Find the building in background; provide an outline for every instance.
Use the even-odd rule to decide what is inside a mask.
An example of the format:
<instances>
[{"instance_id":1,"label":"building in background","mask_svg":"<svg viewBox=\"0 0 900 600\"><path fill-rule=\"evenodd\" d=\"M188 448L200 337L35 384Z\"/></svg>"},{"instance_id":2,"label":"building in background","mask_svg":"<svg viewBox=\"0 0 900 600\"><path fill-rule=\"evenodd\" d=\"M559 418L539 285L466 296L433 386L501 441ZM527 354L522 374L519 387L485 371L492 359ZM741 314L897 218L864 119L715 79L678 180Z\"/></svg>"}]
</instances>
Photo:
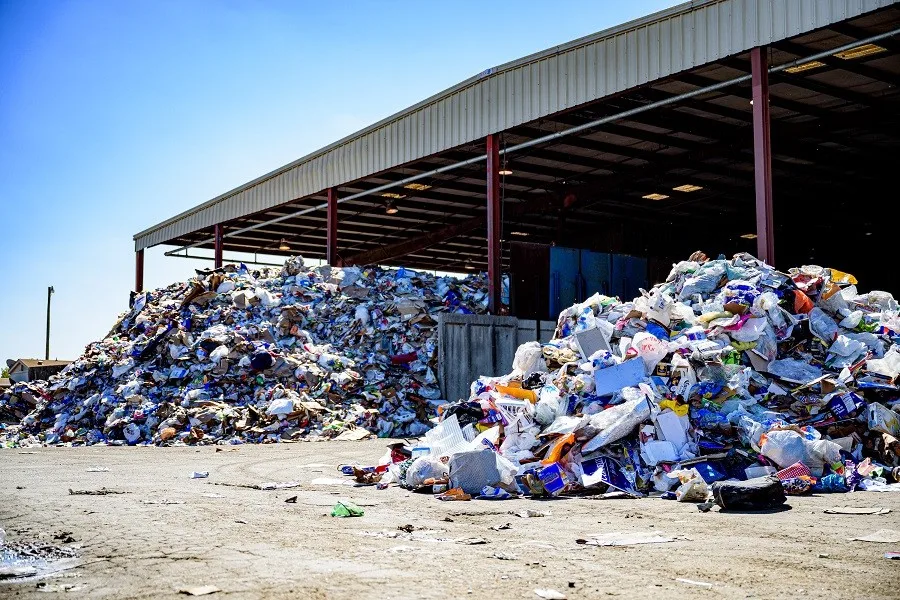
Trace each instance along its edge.
<instances>
[{"instance_id":1,"label":"building in background","mask_svg":"<svg viewBox=\"0 0 900 600\"><path fill-rule=\"evenodd\" d=\"M70 361L34 359L25 359L11 360L6 360L9 368L9 379L10 383L16 383L26 381L46 380L51 376L61 371L72 362Z\"/></svg>"}]
</instances>

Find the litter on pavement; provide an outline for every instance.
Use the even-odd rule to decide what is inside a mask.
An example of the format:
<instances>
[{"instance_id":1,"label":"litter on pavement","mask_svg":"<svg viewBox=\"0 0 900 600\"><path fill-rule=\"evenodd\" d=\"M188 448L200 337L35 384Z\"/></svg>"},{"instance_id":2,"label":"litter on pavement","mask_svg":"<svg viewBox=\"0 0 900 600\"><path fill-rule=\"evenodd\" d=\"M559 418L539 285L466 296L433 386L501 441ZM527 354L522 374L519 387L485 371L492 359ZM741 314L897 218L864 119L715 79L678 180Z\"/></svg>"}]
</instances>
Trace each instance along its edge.
<instances>
[{"instance_id":1,"label":"litter on pavement","mask_svg":"<svg viewBox=\"0 0 900 600\"><path fill-rule=\"evenodd\" d=\"M112 444L116 445L240 443L306 439L360 439L371 436L419 436L427 431L441 395L436 379L438 312L484 313L488 302L485 278L475 275L460 280L401 269L306 267L301 257L288 259L282 269L249 270L245 265L230 265L211 271L200 271L188 281L138 295L107 336L88 345L83 355L47 382L18 382L0 396L0 446Z\"/></svg>"},{"instance_id":2,"label":"litter on pavement","mask_svg":"<svg viewBox=\"0 0 900 600\"><path fill-rule=\"evenodd\" d=\"M711 260L700 252L674 265L667 279L629 302L597 293L560 313L551 342L520 345L508 375L472 381L469 396L441 406L433 427L413 445L394 444L371 471L381 473L378 486L396 485L435 493L442 499L541 497L614 493L636 497L652 496L727 510L781 510L790 496L815 492L900 491L900 399L900 306L889 292L859 292L854 276L834 269L808 265L782 272L747 254Z\"/></svg>"}]
</instances>

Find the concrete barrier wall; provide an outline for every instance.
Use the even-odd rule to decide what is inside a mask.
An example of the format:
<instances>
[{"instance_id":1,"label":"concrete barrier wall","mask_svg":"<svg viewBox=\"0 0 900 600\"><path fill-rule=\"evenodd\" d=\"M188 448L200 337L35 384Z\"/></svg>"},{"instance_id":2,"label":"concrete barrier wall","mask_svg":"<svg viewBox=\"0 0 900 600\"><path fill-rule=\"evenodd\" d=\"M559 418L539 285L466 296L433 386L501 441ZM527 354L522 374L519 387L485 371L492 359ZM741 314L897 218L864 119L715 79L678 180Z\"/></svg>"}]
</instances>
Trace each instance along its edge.
<instances>
[{"instance_id":1,"label":"concrete barrier wall","mask_svg":"<svg viewBox=\"0 0 900 600\"><path fill-rule=\"evenodd\" d=\"M470 383L480 376L500 376L510 372L516 349L523 343L536 340L544 342L551 340L555 327L555 322L486 315L443 314L439 314L439 341L438 376L443 397L451 401L468 398Z\"/></svg>"}]
</instances>

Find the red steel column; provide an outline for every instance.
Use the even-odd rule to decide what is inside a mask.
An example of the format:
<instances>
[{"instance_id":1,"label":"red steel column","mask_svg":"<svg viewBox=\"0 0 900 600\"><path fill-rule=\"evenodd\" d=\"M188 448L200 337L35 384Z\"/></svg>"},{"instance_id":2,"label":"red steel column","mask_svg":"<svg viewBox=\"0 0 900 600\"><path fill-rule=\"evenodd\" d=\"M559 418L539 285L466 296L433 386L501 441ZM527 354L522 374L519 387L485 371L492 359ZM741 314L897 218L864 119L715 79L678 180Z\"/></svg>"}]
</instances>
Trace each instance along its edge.
<instances>
[{"instance_id":1,"label":"red steel column","mask_svg":"<svg viewBox=\"0 0 900 600\"><path fill-rule=\"evenodd\" d=\"M489 134L486 139L487 157L487 230L488 252L488 272L489 310L490 314L498 314L501 304L501 250L500 246L501 228L500 175L499 138L498 134Z\"/></svg>"},{"instance_id":2,"label":"red steel column","mask_svg":"<svg viewBox=\"0 0 900 600\"><path fill-rule=\"evenodd\" d=\"M771 161L771 149L768 70L766 55L767 47L754 47L750 52L752 79L752 104L754 151L754 164L756 215L757 253L759 258L774 266L775 262L774 245L773 197Z\"/></svg>"},{"instance_id":3,"label":"red steel column","mask_svg":"<svg viewBox=\"0 0 900 600\"><path fill-rule=\"evenodd\" d=\"M135 292L140 294L143 290L144 268L144 249L136 251L135 256L136 260L135 265Z\"/></svg>"},{"instance_id":4,"label":"red steel column","mask_svg":"<svg viewBox=\"0 0 900 600\"><path fill-rule=\"evenodd\" d=\"M215 246L214 255L214 268L221 268L223 265L223 228L221 224L215 224L214 229Z\"/></svg>"},{"instance_id":5,"label":"red steel column","mask_svg":"<svg viewBox=\"0 0 900 600\"><path fill-rule=\"evenodd\" d=\"M333 267L338 266L337 240L338 208L337 202L338 200L338 192L336 188L332 187L327 189L327 239L326 258L328 265Z\"/></svg>"}]
</instances>

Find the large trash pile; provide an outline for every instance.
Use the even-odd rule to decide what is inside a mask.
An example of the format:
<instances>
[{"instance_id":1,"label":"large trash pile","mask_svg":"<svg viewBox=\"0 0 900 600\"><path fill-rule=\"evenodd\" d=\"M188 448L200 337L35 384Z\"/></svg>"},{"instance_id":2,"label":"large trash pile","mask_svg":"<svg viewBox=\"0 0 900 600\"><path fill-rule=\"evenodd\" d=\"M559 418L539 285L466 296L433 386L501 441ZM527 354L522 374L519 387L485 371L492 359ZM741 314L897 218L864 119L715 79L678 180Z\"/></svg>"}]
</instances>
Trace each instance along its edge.
<instances>
[{"instance_id":1,"label":"large trash pile","mask_svg":"<svg viewBox=\"0 0 900 600\"><path fill-rule=\"evenodd\" d=\"M462 280L399 269L306 267L300 257L288 260L282 269L249 270L243 264L200 273L190 280L138 296L105 338L89 345L81 357L47 382L17 383L0 398L0 423L18 423L10 427L0 426L0 446L68 443L81 444L263 442L302 438L359 437L368 431L382 436L420 435L428 429L440 396L435 374L437 358L437 312L484 313L487 302L486 281L474 275Z\"/></svg>"},{"instance_id":2,"label":"large trash pile","mask_svg":"<svg viewBox=\"0 0 900 600\"><path fill-rule=\"evenodd\" d=\"M525 343L518 350L509 376L483 377L472 383L470 397L442 407L440 421L415 446L396 445L375 468L347 470L361 481L430 490L445 500L574 494L658 495L683 501L714 501L724 508L760 508L784 503L786 495L811 491L886 490L900 487L899 409L900 321L897 301L886 292L859 293L854 276L829 268L805 266L781 273L746 253L713 261L699 253L675 265L667 279L628 303L598 294L560 313L553 341Z\"/></svg>"}]
</instances>

